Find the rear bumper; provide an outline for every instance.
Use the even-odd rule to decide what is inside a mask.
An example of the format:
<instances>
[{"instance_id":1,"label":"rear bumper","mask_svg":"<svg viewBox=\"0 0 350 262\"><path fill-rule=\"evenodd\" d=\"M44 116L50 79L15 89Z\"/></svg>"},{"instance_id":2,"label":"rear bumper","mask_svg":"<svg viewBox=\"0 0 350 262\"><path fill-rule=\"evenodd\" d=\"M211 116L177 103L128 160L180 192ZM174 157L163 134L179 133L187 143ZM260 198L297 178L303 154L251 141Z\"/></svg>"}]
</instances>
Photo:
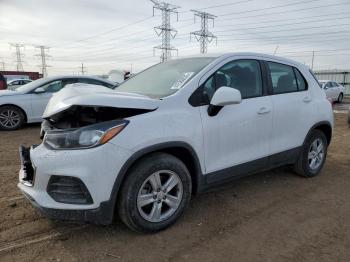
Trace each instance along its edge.
<instances>
[{"instance_id":1,"label":"rear bumper","mask_svg":"<svg viewBox=\"0 0 350 262\"><path fill-rule=\"evenodd\" d=\"M99 207L94 209L78 210L59 209L47 208L39 205L31 196L27 194L22 190L21 191L22 193L41 214L53 220L58 220L75 222L79 223L84 222L103 225L108 225L112 223L113 217L113 208L109 200L101 203Z\"/></svg>"}]
</instances>

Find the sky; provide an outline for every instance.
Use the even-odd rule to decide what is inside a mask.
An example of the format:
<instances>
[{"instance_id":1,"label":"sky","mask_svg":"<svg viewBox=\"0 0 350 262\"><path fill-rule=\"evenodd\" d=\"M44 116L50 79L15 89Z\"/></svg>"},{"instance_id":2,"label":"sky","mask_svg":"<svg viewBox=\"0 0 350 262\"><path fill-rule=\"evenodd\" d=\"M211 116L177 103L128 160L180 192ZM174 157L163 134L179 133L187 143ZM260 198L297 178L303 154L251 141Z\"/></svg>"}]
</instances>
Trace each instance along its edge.
<instances>
[{"instance_id":1,"label":"sky","mask_svg":"<svg viewBox=\"0 0 350 262\"><path fill-rule=\"evenodd\" d=\"M111 70L130 70L137 72L160 61L160 50L154 51L153 47L161 44L161 39L155 32L154 27L161 24L161 12L157 10L153 13L153 3L148 0L132 0L126 1L105 0L0 0L0 71L4 62L5 70L16 70L15 48L9 43L18 43L24 46L21 49L24 71L40 71L41 60L37 46L49 46L47 53L48 75L81 74L81 63L88 74L106 74ZM194 20L192 9L208 12L216 16L214 23L209 22L209 31L218 37L208 45L208 53L245 52L257 52L271 54L289 58L307 64L315 70L334 69L350 69L350 0L219 0L215 1L205 0L172 0L168 2L178 7L178 20L176 14L171 15L171 26L178 31L171 43L179 51L172 53L173 58L199 54L199 44L195 38L190 39L190 32L200 30L199 19Z\"/></svg>"}]
</instances>

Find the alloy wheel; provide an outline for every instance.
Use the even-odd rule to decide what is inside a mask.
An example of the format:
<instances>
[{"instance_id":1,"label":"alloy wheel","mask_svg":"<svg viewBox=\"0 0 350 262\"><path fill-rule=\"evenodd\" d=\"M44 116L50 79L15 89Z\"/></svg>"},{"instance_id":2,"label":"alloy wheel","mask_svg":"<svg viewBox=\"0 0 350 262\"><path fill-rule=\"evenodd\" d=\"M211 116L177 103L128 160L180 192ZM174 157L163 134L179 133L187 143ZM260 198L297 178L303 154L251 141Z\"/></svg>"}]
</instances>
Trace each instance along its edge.
<instances>
[{"instance_id":1,"label":"alloy wheel","mask_svg":"<svg viewBox=\"0 0 350 262\"><path fill-rule=\"evenodd\" d=\"M180 178L175 172L168 170L162 170L154 173L149 176L143 183L138 193L137 200L137 207L140 214L144 219L150 222L161 222L166 220L172 216L176 212L182 200L183 192L183 186L182 182Z\"/></svg>"},{"instance_id":2,"label":"alloy wheel","mask_svg":"<svg viewBox=\"0 0 350 262\"><path fill-rule=\"evenodd\" d=\"M313 141L309 148L308 159L308 161L310 169L315 170L316 170L320 167L323 162L325 155L324 142L319 138Z\"/></svg>"},{"instance_id":3,"label":"alloy wheel","mask_svg":"<svg viewBox=\"0 0 350 262\"><path fill-rule=\"evenodd\" d=\"M3 127L8 128L14 128L19 125L21 120L20 117L19 113L14 110L8 109L3 111L0 114L0 123Z\"/></svg>"}]
</instances>

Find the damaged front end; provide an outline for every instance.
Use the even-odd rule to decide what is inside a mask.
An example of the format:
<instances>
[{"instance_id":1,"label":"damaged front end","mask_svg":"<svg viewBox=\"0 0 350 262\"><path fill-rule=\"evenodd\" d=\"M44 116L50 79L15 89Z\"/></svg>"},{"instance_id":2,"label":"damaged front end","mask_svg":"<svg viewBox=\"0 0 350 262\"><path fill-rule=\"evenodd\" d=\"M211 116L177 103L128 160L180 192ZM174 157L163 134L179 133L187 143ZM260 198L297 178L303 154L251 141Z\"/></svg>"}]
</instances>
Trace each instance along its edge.
<instances>
[{"instance_id":1,"label":"damaged front end","mask_svg":"<svg viewBox=\"0 0 350 262\"><path fill-rule=\"evenodd\" d=\"M76 106L74 105L67 109L48 118L43 121L40 136L48 147L55 150L62 149L80 149L89 148L104 144L114 137L124 129L129 122L126 118L141 114L147 113L151 111L150 109L121 108L94 106Z\"/></svg>"},{"instance_id":2,"label":"damaged front end","mask_svg":"<svg viewBox=\"0 0 350 262\"><path fill-rule=\"evenodd\" d=\"M71 106L71 107L63 111L51 116L44 119L41 126L40 137L42 140L46 132L55 130L58 131L60 130L75 129L104 122L113 121L120 121L126 118L145 113L152 111L148 109L121 108L108 107L98 106Z\"/></svg>"}]
</instances>

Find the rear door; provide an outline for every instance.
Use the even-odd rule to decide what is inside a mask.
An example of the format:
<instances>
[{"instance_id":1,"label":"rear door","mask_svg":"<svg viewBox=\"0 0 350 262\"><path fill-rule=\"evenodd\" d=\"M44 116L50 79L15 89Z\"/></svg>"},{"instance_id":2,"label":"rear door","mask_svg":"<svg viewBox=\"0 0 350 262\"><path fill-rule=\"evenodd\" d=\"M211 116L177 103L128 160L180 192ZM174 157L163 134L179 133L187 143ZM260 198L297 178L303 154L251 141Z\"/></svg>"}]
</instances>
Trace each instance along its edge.
<instances>
[{"instance_id":1,"label":"rear door","mask_svg":"<svg viewBox=\"0 0 350 262\"><path fill-rule=\"evenodd\" d=\"M294 149L301 146L308 131L312 124L313 115L312 96L305 79L298 69L290 65L272 61L267 61L266 63L270 78L270 90L273 106L273 119L272 138L270 150L272 155Z\"/></svg>"}]
</instances>

